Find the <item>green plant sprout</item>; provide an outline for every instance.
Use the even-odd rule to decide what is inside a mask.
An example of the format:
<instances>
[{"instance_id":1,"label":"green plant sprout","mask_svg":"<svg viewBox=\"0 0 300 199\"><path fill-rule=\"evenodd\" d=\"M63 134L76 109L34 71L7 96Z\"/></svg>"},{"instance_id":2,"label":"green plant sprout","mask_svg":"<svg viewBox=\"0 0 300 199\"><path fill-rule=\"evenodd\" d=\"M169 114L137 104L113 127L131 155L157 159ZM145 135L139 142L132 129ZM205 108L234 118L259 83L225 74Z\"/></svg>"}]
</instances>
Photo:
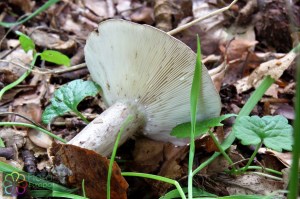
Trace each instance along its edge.
<instances>
[{"instance_id":1,"label":"green plant sprout","mask_svg":"<svg viewBox=\"0 0 300 199\"><path fill-rule=\"evenodd\" d=\"M114 146L113 151L111 156L108 170L107 183L107 199L110 199L110 190L111 180L112 170L116 154L119 142L121 138L121 134L122 134L126 126L133 120L133 116L131 115L129 115L121 127L117 136Z\"/></svg>"},{"instance_id":2,"label":"green plant sprout","mask_svg":"<svg viewBox=\"0 0 300 199\"><path fill-rule=\"evenodd\" d=\"M35 45L32 39L30 38L26 35L18 31L17 30L16 34L19 35L19 41L24 51L27 52L31 50L33 51L33 58L30 64L30 68L21 76L15 81L5 86L0 92L0 101L5 92L11 89L25 80L25 79L31 72L35 65L37 58L40 57L41 59L52 63L59 64L67 66L70 66L70 59L65 55L57 51L50 50L46 50L40 53L37 53L35 49Z\"/></svg>"},{"instance_id":3,"label":"green plant sprout","mask_svg":"<svg viewBox=\"0 0 300 199\"><path fill-rule=\"evenodd\" d=\"M19 35L19 41L23 50L26 52L32 50L33 54L33 58L30 64L30 66L28 70L15 81L7 85L3 88L1 89L0 94L0 100L1 100L4 93L13 88L25 80L26 78L31 72L35 65L37 58L40 57L41 59L52 63L59 64L67 66L70 66L70 59L65 55L59 52L51 50L44 50L43 52L39 53L36 52L35 45L32 39L26 35L16 30L16 34ZM10 126L14 125L18 125L23 126L27 124L18 123L12 124L14 123L0 123L0 125ZM43 129L42 131L57 139L62 141L62 139L54 135ZM3 141L0 137L0 147L4 147L5 146ZM35 128L34 125L28 125L28 127Z\"/></svg>"},{"instance_id":4,"label":"green plant sprout","mask_svg":"<svg viewBox=\"0 0 300 199\"><path fill-rule=\"evenodd\" d=\"M233 132L238 139L240 139L243 145L255 145L256 147L255 151L254 151L245 167L241 171L246 171L254 159L259 149L263 143L267 147L274 150L280 152L284 149L290 151L292 150L293 136L292 138L293 131L292 126L288 124L287 119L280 115L275 116L265 116L261 118L257 116L251 116L253 117L246 116L240 117L235 123L233 130Z\"/></svg>"},{"instance_id":5,"label":"green plant sprout","mask_svg":"<svg viewBox=\"0 0 300 199\"><path fill-rule=\"evenodd\" d=\"M64 115L64 113L73 111L76 114L81 118L84 122L89 123L89 122L77 109L78 104L86 97L89 96L96 96L100 89L100 87L95 83L91 81L84 81L80 79L76 80L74 80L62 86L54 92L54 94L52 98L51 99L51 105L47 106L45 110L42 115L42 121L47 124L51 122L55 117Z\"/></svg>"}]
</instances>

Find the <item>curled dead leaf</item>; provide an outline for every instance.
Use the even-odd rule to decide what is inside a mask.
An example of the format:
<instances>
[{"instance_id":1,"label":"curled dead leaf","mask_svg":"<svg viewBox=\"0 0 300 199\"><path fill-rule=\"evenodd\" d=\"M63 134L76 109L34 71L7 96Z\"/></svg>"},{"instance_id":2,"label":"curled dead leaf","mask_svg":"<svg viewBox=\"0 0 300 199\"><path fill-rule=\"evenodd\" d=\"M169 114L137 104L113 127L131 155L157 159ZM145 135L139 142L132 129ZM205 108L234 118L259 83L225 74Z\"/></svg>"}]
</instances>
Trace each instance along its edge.
<instances>
[{"instance_id":1,"label":"curled dead leaf","mask_svg":"<svg viewBox=\"0 0 300 199\"><path fill-rule=\"evenodd\" d=\"M50 155L53 156L53 162L54 166L53 171L59 178L62 181L66 182L70 186L74 186L81 190L82 182L83 178L85 181L85 189L87 197L91 199L97 199L106 197L107 176L109 164L109 160L105 157L103 157L91 150L84 149L76 146L64 144L59 144L53 143L52 147L50 151ZM127 192L128 185L125 179L121 175L121 171L116 162L115 162L113 166L112 174L111 179L111 199L126 199L127 197L126 190Z\"/></svg>"}]
</instances>

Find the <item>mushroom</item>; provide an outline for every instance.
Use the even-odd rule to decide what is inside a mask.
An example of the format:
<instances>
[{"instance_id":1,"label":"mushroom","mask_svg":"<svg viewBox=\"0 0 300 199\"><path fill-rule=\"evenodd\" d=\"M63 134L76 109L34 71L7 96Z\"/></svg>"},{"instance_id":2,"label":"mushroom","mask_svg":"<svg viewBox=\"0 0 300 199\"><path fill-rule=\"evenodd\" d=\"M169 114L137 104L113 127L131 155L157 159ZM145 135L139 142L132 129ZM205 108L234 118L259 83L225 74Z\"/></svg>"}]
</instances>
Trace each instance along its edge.
<instances>
[{"instance_id":1,"label":"mushroom","mask_svg":"<svg viewBox=\"0 0 300 199\"><path fill-rule=\"evenodd\" d=\"M179 146L189 143L189 139L179 139L170 135L171 130L178 124L190 121L190 93L196 59L196 54L185 44L164 32L151 26L138 24L122 20L108 20L99 24L98 31L90 33L84 51L87 66L93 80L101 86L103 100L109 108L89 124L68 143L93 150L103 155L109 155L112 151L116 137L122 125L130 114L134 118L126 127L120 139L120 144L124 143L128 137L132 136L137 132L142 132L147 138L172 143ZM202 78L201 91L198 104L198 112L197 119L202 120L219 116L221 108L220 98L205 66L202 66Z\"/></svg>"}]
</instances>

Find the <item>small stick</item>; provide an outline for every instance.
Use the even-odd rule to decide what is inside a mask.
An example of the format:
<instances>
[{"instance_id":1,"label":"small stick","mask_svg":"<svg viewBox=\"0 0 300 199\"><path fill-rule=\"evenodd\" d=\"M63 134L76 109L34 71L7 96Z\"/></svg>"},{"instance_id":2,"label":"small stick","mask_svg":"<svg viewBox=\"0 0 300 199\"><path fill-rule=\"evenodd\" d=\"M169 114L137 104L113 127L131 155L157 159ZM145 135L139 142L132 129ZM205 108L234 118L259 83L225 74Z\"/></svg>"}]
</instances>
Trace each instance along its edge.
<instances>
[{"instance_id":1,"label":"small stick","mask_svg":"<svg viewBox=\"0 0 300 199\"><path fill-rule=\"evenodd\" d=\"M188 23L178 27L166 33L170 34L168 35L173 35L186 29L203 20L209 18L213 16L221 13L225 11L230 9L238 0L234 0L232 3L227 6L210 13L205 16L194 20Z\"/></svg>"}]
</instances>

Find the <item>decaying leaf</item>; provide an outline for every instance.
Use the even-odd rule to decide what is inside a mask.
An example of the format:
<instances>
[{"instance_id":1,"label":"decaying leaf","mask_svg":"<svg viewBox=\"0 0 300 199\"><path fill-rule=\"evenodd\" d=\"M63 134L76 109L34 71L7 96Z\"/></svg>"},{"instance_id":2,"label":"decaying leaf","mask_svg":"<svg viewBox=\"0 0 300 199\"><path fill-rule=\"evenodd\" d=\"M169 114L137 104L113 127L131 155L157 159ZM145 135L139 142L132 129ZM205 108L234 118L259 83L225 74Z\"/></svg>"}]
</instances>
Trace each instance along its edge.
<instances>
[{"instance_id":1,"label":"decaying leaf","mask_svg":"<svg viewBox=\"0 0 300 199\"><path fill-rule=\"evenodd\" d=\"M248 174L237 176L232 177L228 175L219 175L213 179L217 181L221 182L226 185L226 189L228 190L230 196L231 195L245 195L252 194L263 195L267 195L272 193L278 190L280 190L284 189L284 185L283 181L280 181L267 178L254 173L248 173ZM281 195L276 195L276 197L281 198L283 194L282 192Z\"/></svg>"},{"instance_id":2,"label":"decaying leaf","mask_svg":"<svg viewBox=\"0 0 300 199\"><path fill-rule=\"evenodd\" d=\"M85 182L85 188L86 194L88 198L93 199L105 198L106 196L107 176L109 164L109 160L105 157L103 157L91 150L84 149L76 146L71 145L67 145L57 144L54 143L51 148L50 155L53 156L53 161L54 167L53 171L59 178L62 182L66 182L70 186L74 186L81 190L82 184L82 180L86 181ZM114 163L112 172L111 181L111 199L126 199L127 197L126 192L128 185L125 179L121 175L121 171L117 164L118 163Z\"/></svg>"},{"instance_id":3,"label":"decaying leaf","mask_svg":"<svg viewBox=\"0 0 300 199\"><path fill-rule=\"evenodd\" d=\"M144 7L141 8L136 10L136 11L132 13L130 17L133 22L142 23L140 22L145 23L150 25L153 24L154 20L153 9L149 7L144 6Z\"/></svg>"},{"instance_id":4,"label":"decaying leaf","mask_svg":"<svg viewBox=\"0 0 300 199\"><path fill-rule=\"evenodd\" d=\"M27 0L9 0L8 2L14 5L19 7L24 13L29 13L31 12L33 8L36 3L35 1Z\"/></svg>"},{"instance_id":5,"label":"decaying leaf","mask_svg":"<svg viewBox=\"0 0 300 199\"><path fill-rule=\"evenodd\" d=\"M264 148L260 148L258 152L258 153L263 154L270 155L275 157L284 165L288 168L290 168L292 163L292 153L290 152L278 152L271 149Z\"/></svg>"},{"instance_id":6,"label":"decaying leaf","mask_svg":"<svg viewBox=\"0 0 300 199\"><path fill-rule=\"evenodd\" d=\"M160 142L151 140L147 138L137 138L133 155L134 157L134 163L133 170L141 172L150 173L157 172L155 171L159 170L158 175L174 179L177 179L183 176L185 172L185 170L180 163L185 158L188 151L188 146L179 147L175 147L173 144L169 143ZM152 188L152 189L156 191L158 195L164 194L172 185L162 182L145 179L145 180Z\"/></svg>"},{"instance_id":7,"label":"decaying leaf","mask_svg":"<svg viewBox=\"0 0 300 199\"><path fill-rule=\"evenodd\" d=\"M251 75L244 78L240 80L235 84L237 89L237 92L240 93L244 92L254 87L255 88L259 85L263 78L269 75L270 76L274 79L276 80L280 78L280 77L283 73L292 63L296 57L297 54L295 52L291 51L290 53L286 54L283 58L279 59L274 59L263 63L256 69L251 73Z\"/></svg>"},{"instance_id":8,"label":"decaying leaf","mask_svg":"<svg viewBox=\"0 0 300 199\"><path fill-rule=\"evenodd\" d=\"M185 17L191 15L192 9L192 2L188 0L179 0L181 1L175 0L157 0L155 1L154 10L154 14L156 25L156 27L160 29L165 31L169 31L176 27L180 21L181 20Z\"/></svg>"},{"instance_id":9,"label":"decaying leaf","mask_svg":"<svg viewBox=\"0 0 300 199\"><path fill-rule=\"evenodd\" d=\"M68 54L75 52L75 50L77 46L76 42L73 39L61 40L58 34L54 33L49 33L42 30L30 29L30 33L31 31L32 33L30 37L34 40L35 44L43 49L50 49L60 51L63 53Z\"/></svg>"}]
</instances>

